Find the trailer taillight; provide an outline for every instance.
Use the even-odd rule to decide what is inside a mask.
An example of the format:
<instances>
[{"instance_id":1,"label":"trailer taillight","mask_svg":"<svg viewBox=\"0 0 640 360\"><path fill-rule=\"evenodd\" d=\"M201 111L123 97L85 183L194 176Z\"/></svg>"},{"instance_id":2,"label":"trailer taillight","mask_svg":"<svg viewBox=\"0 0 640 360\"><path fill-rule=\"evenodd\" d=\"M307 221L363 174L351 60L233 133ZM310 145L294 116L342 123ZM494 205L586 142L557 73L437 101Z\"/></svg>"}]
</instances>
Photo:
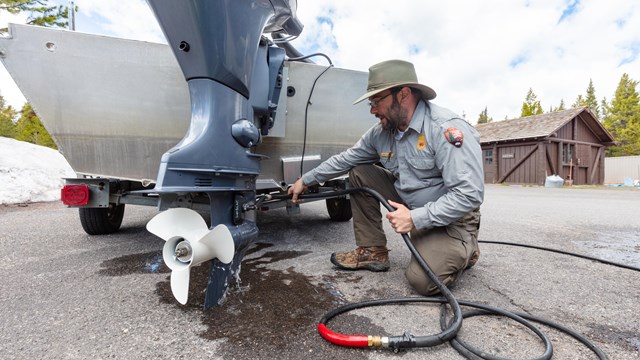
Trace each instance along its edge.
<instances>
[{"instance_id":1,"label":"trailer taillight","mask_svg":"<svg viewBox=\"0 0 640 360\"><path fill-rule=\"evenodd\" d=\"M61 199L63 203L69 206L77 206L86 205L89 200L89 188L85 185L80 184L78 185L67 185L62 188L61 193Z\"/></svg>"}]
</instances>

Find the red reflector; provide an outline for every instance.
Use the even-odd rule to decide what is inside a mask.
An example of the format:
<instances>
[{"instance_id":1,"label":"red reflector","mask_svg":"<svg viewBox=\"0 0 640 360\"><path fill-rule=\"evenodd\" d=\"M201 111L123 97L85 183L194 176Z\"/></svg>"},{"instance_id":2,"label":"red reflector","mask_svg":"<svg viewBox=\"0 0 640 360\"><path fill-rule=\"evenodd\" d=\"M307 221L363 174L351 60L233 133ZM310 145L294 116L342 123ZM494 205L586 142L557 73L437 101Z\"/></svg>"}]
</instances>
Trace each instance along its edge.
<instances>
[{"instance_id":1,"label":"red reflector","mask_svg":"<svg viewBox=\"0 0 640 360\"><path fill-rule=\"evenodd\" d=\"M61 199L64 204L71 206L77 206L86 205L89 200L89 191L88 186L84 185L66 185L61 191Z\"/></svg>"}]
</instances>

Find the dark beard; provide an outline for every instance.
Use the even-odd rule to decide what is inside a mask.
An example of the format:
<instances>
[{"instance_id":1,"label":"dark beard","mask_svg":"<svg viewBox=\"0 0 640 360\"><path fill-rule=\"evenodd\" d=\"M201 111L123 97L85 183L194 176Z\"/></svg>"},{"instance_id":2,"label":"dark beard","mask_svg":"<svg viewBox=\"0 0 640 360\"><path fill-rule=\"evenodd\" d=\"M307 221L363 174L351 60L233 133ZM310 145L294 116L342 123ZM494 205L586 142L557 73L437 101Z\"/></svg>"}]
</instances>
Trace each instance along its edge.
<instances>
[{"instance_id":1,"label":"dark beard","mask_svg":"<svg viewBox=\"0 0 640 360\"><path fill-rule=\"evenodd\" d=\"M399 125L407 123L408 124L407 114L407 110L401 107L394 95L392 104L389 108L388 113L386 118L387 120L387 124L383 129L398 130Z\"/></svg>"}]
</instances>

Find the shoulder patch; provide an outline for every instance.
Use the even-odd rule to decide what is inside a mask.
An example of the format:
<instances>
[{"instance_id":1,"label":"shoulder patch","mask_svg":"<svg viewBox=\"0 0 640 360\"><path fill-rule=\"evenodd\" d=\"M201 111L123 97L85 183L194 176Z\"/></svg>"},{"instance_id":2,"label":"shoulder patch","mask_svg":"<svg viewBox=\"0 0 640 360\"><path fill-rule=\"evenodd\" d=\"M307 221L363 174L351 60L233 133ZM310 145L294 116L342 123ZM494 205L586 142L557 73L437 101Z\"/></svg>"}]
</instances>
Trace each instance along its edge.
<instances>
[{"instance_id":1,"label":"shoulder patch","mask_svg":"<svg viewBox=\"0 0 640 360\"><path fill-rule=\"evenodd\" d=\"M447 141L453 145L457 147L458 147L462 146L463 142L464 136L463 132L459 129L451 127L444 132L444 135Z\"/></svg>"}]
</instances>

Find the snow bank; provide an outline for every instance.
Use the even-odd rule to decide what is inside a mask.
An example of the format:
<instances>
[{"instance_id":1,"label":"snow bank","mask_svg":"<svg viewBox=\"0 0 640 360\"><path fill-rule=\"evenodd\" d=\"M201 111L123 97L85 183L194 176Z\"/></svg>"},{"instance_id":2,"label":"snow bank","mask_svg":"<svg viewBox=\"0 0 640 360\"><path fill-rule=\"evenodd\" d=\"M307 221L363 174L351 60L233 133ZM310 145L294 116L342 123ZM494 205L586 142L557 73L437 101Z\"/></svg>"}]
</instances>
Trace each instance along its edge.
<instances>
[{"instance_id":1,"label":"snow bank","mask_svg":"<svg viewBox=\"0 0 640 360\"><path fill-rule=\"evenodd\" d=\"M60 190L64 184L63 178L77 176L63 156L56 150L0 136L0 204L9 204L31 202L39 202L60 200Z\"/></svg>"}]
</instances>

